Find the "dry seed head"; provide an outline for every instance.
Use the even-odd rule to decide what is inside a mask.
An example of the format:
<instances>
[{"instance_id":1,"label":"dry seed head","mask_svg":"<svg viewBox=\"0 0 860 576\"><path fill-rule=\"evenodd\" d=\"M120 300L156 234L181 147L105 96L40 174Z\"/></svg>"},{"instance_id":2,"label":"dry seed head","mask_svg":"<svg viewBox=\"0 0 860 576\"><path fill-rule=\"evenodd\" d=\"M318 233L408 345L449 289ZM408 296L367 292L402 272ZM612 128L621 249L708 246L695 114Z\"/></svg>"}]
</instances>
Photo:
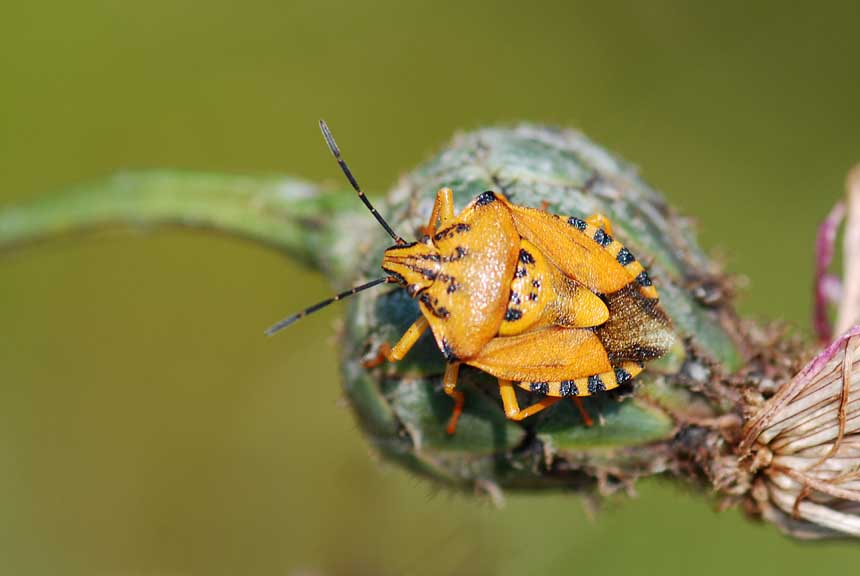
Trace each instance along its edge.
<instances>
[{"instance_id":1,"label":"dry seed head","mask_svg":"<svg viewBox=\"0 0 860 576\"><path fill-rule=\"evenodd\" d=\"M749 458L751 472L761 472L761 482L752 495L762 513L785 530L799 537L860 536L860 327L855 327L821 352L807 367L777 393L745 427L745 437L740 447L742 456Z\"/></svg>"},{"instance_id":2,"label":"dry seed head","mask_svg":"<svg viewBox=\"0 0 860 576\"><path fill-rule=\"evenodd\" d=\"M844 289L836 327L845 332L824 349L799 373L756 411L745 427L739 453L750 472L760 474L751 493L754 505L761 514L795 536L809 538L840 536L860 537L860 324L860 270L856 264L860 251L860 169L855 168L848 177L847 222L845 236L845 266ZM817 249L819 258L816 326L821 337L830 333L823 286L834 279L827 274L838 226L846 211L840 202L821 227Z\"/></svg>"}]
</instances>

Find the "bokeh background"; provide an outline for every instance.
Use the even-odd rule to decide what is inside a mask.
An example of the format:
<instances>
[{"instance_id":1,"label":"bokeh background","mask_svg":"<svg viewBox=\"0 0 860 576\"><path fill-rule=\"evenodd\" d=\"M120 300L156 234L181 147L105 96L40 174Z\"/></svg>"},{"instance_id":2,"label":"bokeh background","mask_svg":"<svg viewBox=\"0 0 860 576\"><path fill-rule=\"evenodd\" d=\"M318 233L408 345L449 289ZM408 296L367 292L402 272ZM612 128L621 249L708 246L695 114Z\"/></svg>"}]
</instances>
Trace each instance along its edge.
<instances>
[{"instance_id":1,"label":"bokeh background","mask_svg":"<svg viewBox=\"0 0 860 576\"><path fill-rule=\"evenodd\" d=\"M316 120L325 116L366 189L381 192L460 129L520 120L551 122L579 129L639 165L647 180L700 225L702 242L750 281L738 303L745 315L786 319L808 333L813 239L816 226L842 192L845 172L860 156L860 4L853 2L497 2L158 1L5 3L0 13L0 201L13 203L126 168L164 167L236 172L285 172L319 181L341 178L319 136ZM372 457L340 399L332 328L340 312L335 307L268 341L260 331L282 315L328 295L326 280L256 245L196 231L97 233L64 238L0 256L0 574L262 575L397 574L793 574L855 570L860 553L858 543L799 544L732 511L716 514L713 501L664 482L642 482L637 499L617 499L592 519L571 495L511 495L503 511L477 499L445 493Z\"/></svg>"}]
</instances>

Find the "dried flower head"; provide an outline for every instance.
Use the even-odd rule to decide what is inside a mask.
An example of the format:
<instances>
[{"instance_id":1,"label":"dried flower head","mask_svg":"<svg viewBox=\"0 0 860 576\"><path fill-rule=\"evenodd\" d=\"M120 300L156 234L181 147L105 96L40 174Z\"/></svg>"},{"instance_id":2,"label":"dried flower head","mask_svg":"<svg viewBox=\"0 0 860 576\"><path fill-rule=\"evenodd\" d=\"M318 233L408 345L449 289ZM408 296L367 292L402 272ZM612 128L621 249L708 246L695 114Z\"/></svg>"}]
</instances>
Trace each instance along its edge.
<instances>
[{"instance_id":1,"label":"dried flower head","mask_svg":"<svg viewBox=\"0 0 860 576\"><path fill-rule=\"evenodd\" d=\"M758 512L790 533L799 537L860 536L860 331L858 307L860 303L860 270L857 259L860 254L860 169L855 169L848 178L847 222L845 236L845 278L842 284L827 272L833 252L836 232L846 210L840 202L821 226L817 244L816 330L822 339L827 338L831 331L826 308L840 294L837 327L845 331L827 346L790 381L783 386L748 419L738 451L751 473L760 473L752 488L751 496Z\"/></svg>"}]
</instances>

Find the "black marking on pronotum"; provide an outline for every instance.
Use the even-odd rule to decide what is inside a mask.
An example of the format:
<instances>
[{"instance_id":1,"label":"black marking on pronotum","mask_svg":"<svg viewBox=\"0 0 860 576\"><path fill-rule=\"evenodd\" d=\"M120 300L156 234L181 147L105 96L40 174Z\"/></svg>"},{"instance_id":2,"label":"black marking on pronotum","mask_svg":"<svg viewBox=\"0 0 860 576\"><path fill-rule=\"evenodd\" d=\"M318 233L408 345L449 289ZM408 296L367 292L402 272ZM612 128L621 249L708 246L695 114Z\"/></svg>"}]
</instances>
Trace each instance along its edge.
<instances>
[{"instance_id":1,"label":"black marking on pronotum","mask_svg":"<svg viewBox=\"0 0 860 576\"><path fill-rule=\"evenodd\" d=\"M534 256L524 249L521 249L519 255L519 260L524 264L534 264L535 262Z\"/></svg>"},{"instance_id":2,"label":"black marking on pronotum","mask_svg":"<svg viewBox=\"0 0 860 576\"><path fill-rule=\"evenodd\" d=\"M626 383L632 379L632 375L623 368L615 368L614 371L617 383L621 385Z\"/></svg>"},{"instance_id":3,"label":"black marking on pronotum","mask_svg":"<svg viewBox=\"0 0 860 576\"><path fill-rule=\"evenodd\" d=\"M644 269L636 278L636 282L641 286L646 287L652 285L652 281L647 273Z\"/></svg>"},{"instance_id":4,"label":"black marking on pronotum","mask_svg":"<svg viewBox=\"0 0 860 576\"><path fill-rule=\"evenodd\" d=\"M622 265L626 265L634 261L635 261L635 257L626 247L622 247L617 256L617 261Z\"/></svg>"},{"instance_id":5,"label":"black marking on pronotum","mask_svg":"<svg viewBox=\"0 0 860 576\"><path fill-rule=\"evenodd\" d=\"M515 278L522 278L527 276L528 274L527 270L524 268L517 268L517 269L515 273Z\"/></svg>"},{"instance_id":6,"label":"black marking on pronotum","mask_svg":"<svg viewBox=\"0 0 860 576\"><path fill-rule=\"evenodd\" d=\"M441 351L443 355L447 362L453 363L459 360L459 359L453 351L448 341L444 338L442 338L441 343Z\"/></svg>"},{"instance_id":7,"label":"black marking on pronotum","mask_svg":"<svg viewBox=\"0 0 860 576\"><path fill-rule=\"evenodd\" d=\"M517 309L508 308L504 317L505 321L511 322L516 321L522 318L522 311Z\"/></svg>"},{"instance_id":8,"label":"black marking on pronotum","mask_svg":"<svg viewBox=\"0 0 860 576\"><path fill-rule=\"evenodd\" d=\"M426 292L422 292L419 297L419 301L424 304L431 313L434 316L441 319L447 319L450 315L449 311L444 307L436 307L438 300L434 299Z\"/></svg>"},{"instance_id":9,"label":"black marking on pronotum","mask_svg":"<svg viewBox=\"0 0 860 576\"><path fill-rule=\"evenodd\" d=\"M593 394L605 391L605 386L599 375L593 375L588 377L588 393Z\"/></svg>"},{"instance_id":10,"label":"black marking on pronotum","mask_svg":"<svg viewBox=\"0 0 860 576\"><path fill-rule=\"evenodd\" d=\"M604 247L606 247L613 242L612 237L603 230L599 228L597 228L592 238L599 244Z\"/></svg>"},{"instance_id":11,"label":"black marking on pronotum","mask_svg":"<svg viewBox=\"0 0 860 576\"><path fill-rule=\"evenodd\" d=\"M447 294L452 294L460 288L460 285L456 282L456 278L450 275L444 273L440 273L437 277L437 281L444 283L448 283L446 290Z\"/></svg>"},{"instance_id":12,"label":"black marking on pronotum","mask_svg":"<svg viewBox=\"0 0 860 576\"><path fill-rule=\"evenodd\" d=\"M584 231L586 228L586 222L580 218L574 217L569 217L567 223L581 231Z\"/></svg>"},{"instance_id":13,"label":"black marking on pronotum","mask_svg":"<svg viewBox=\"0 0 860 576\"><path fill-rule=\"evenodd\" d=\"M549 393L549 387L548 382L532 382L530 385L530 391L534 393L545 395Z\"/></svg>"},{"instance_id":14,"label":"black marking on pronotum","mask_svg":"<svg viewBox=\"0 0 860 576\"><path fill-rule=\"evenodd\" d=\"M560 382L559 394L564 397L571 396L575 396L579 395L578 388L573 380L565 380Z\"/></svg>"},{"instance_id":15,"label":"black marking on pronotum","mask_svg":"<svg viewBox=\"0 0 860 576\"><path fill-rule=\"evenodd\" d=\"M454 224L442 229L434 235L434 240L438 242L444 239L449 239L459 234L470 231L471 229L470 225L462 222L460 223Z\"/></svg>"},{"instance_id":16,"label":"black marking on pronotum","mask_svg":"<svg viewBox=\"0 0 860 576\"><path fill-rule=\"evenodd\" d=\"M395 233L391 227L372 205L363 192L348 166L342 157L339 149L326 123L320 119L319 125L328 146L343 172L353 188L359 196L361 200L379 223L398 245L406 244L405 240Z\"/></svg>"},{"instance_id":17,"label":"black marking on pronotum","mask_svg":"<svg viewBox=\"0 0 860 576\"><path fill-rule=\"evenodd\" d=\"M475 202L477 206L483 206L493 202L497 199L496 194L492 191L485 191L477 197Z\"/></svg>"},{"instance_id":18,"label":"black marking on pronotum","mask_svg":"<svg viewBox=\"0 0 860 576\"><path fill-rule=\"evenodd\" d=\"M355 287L320 302L280 321L265 331L266 335L270 336L292 324L298 320L323 308L337 301L383 283L391 283L397 280L390 277L383 277Z\"/></svg>"},{"instance_id":19,"label":"black marking on pronotum","mask_svg":"<svg viewBox=\"0 0 860 576\"><path fill-rule=\"evenodd\" d=\"M441 261L447 263L458 261L465 257L468 253L468 251L465 247L461 246L456 246L454 253L448 256L442 257Z\"/></svg>"}]
</instances>

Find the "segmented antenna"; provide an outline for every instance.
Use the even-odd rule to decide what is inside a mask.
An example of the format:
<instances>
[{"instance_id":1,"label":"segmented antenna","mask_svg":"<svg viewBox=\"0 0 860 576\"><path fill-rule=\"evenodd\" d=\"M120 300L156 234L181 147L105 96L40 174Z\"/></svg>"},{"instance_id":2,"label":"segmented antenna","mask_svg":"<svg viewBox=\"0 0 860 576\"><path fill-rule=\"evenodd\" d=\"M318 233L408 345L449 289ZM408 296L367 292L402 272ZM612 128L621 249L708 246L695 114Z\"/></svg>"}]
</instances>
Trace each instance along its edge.
<instances>
[{"instance_id":1,"label":"segmented antenna","mask_svg":"<svg viewBox=\"0 0 860 576\"><path fill-rule=\"evenodd\" d=\"M385 283L394 282L390 277L383 277L353 288L322 301L280 321L265 331L266 336L270 336L294 323L300 319L321 309L337 301L378 285Z\"/></svg>"},{"instance_id":2,"label":"segmented antenna","mask_svg":"<svg viewBox=\"0 0 860 576\"><path fill-rule=\"evenodd\" d=\"M319 123L321 130L330 150L353 188L357 193L359 197L380 224L385 230L395 241L397 245L406 244L406 241L395 233L391 227L373 206L361 189L358 183L341 155L340 151L328 127L324 120L320 120Z\"/></svg>"}]
</instances>

